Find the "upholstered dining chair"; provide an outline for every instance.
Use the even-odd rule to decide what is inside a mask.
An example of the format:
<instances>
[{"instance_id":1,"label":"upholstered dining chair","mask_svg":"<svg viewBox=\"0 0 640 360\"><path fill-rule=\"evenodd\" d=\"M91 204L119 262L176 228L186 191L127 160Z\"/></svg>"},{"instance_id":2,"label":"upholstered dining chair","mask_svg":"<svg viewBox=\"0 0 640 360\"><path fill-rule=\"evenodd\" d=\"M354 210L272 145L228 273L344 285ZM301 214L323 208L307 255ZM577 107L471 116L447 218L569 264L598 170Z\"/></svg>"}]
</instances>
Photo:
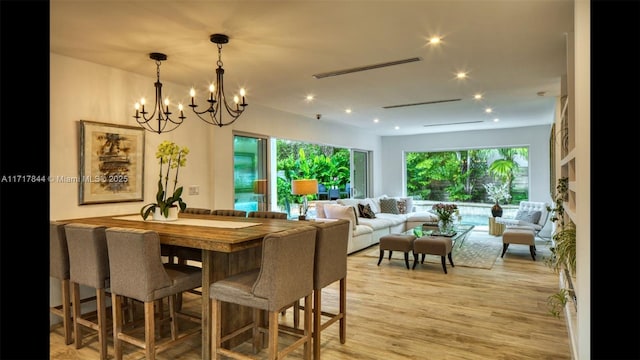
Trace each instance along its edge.
<instances>
[{"instance_id":1,"label":"upholstered dining chair","mask_svg":"<svg viewBox=\"0 0 640 360\"><path fill-rule=\"evenodd\" d=\"M111 289L113 309L113 332L115 359L119 360L123 358L123 342L145 349L145 359L154 360L157 353L165 349L201 332L201 325L179 332L178 317L196 320L197 316L176 311L175 302L175 295L201 286L202 270L196 267L177 264L163 264L160 253L160 239L157 231L112 227L105 230L109 257L109 264L111 276ZM123 297L131 298L144 303L144 341L134 336L132 332L124 329L121 306ZM169 301L169 319L171 326L171 337L163 339L155 330L155 304L168 297ZM162 338L156 343L156 335Z\"/></svg>"},{"instance_id":2,"label":"upholstered dining chair","mask_svg":"<svg viewBox=\"0 0 640 360\"><path fill-rule=\"evenodd\" d=\"M268 312L268 359L281 359L291 352L303 346L303 359L311 359L312 331L311 301L313 289L313 269L316 235L317 229L308 225L265 235L263 240L261 266L257 269L230 276L211 284L210 291L212 314L212 355L217 359L221 355L239 359L251 358L236 351L221 347L224 342L248 330L253 329L253 350L256 354L260 348L259 328L260 310ZM281 310L304 297L304 328L301 334L288 333L299 338L279 351L279 314ZM254 308L253 315L253 322L229 334L222 334L222 302L237 304Z\"/></svg>"},{"instance_id":3,"label":"upholstered dining chair","mask_svg":"<svg viewBox=\"0 0 640 360\"><path fill-rule=\"evenodd\" d=\"M50 312L62 319L62 323L66 345L73 343L72 330L71 303L70 292L70 270L68 248L64 224L52 221L50 223L50 235L49 239L50 243L50 277L60 280L61 288L61 304L50 307Z\"/></svg>"},{"instance_id":4,"label":"upholstered dining chair","mask_svg":"<svg viewBox=\"0 0 640 360\"><path fill-rule=\"evenodd\" d=\"M201 208L193 208L187 207L181 212L185 213L196 214L200 214L207 215L211 214L211 209Z\"/></svg>"},{"instance_id":5,"label":"upholstered dining chair","mask_svg":"<svg viewBox=\"0 0 640 360\"><path fill-rule=\"evenodd\" d=\"M65 233L68 247L70 275L70 284L72 292L73 322L74 341L77 349L83 347L83 329L87 328L97 331L100 351L100 359L107 360L107 334L109 326L107 320L106 290L109 286L109 260L105 235L106 227L76 223L65 224ZM96 307L96 320L91 316L83 315L81 311L80 290L80 285L88 286L95 289Z\"/></svg>"},{"instance_id":6,"label":"upholstered dining chair","mask_svg":"<svg viewBox=\"0 0 640 360\"><path fill-rule=\"evenodd\" d=\"M280 219L287 219L287 213L282 212L268 211L252 211L247 214L247 217L252 218L261 218Z\"/></svg>"},{"instance_id":7,"label":"upholstered dining chair","mask_svg":"<svg viewBox=\"0 0 640 360\"><path fill-rule=\"evenodd\" d=\"M312 331L313 343L313 359L320 360L321 332L334 323L339 322L339 340L343 345L346 341L346 310L347 252L348 242L351 226L348 220L342 219L337 221L325 222L310 222L317 230L315 249L313 285L313 327ZM338 311L333 313L323 310L322 305L322 290L326 287L339 281L339 300ZM298 300L294 304L294 327L299 328L299 310L304 307L299 306ZM330 318L323 322L323 318Z\"/></svg>"},{"instance_id":8,"label":"upholstered dining chair","mask_svg":"<svg viewBox=\"0 0 640 360\"><path fill-rule=\"evenodd\" d=\"M247 212L243 210L227 209L216 209L211 211L211 215L227 216L242 217L247 217Z\"/></svg>"}]
</instances>

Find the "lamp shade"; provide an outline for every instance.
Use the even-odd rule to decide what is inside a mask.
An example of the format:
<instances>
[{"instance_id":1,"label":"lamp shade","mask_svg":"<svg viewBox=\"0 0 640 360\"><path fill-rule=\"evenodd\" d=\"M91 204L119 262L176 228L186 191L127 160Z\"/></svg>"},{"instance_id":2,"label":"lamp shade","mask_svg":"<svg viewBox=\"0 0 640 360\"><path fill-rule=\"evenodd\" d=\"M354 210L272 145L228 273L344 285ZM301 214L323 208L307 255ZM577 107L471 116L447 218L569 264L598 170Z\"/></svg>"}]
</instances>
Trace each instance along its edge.
<instances>
[{"instance_id":1,"label":"lamp shade","mask_svg":"<svg viewBox=\"0 0 640 360\"><path fill-rule=\"evenodd\" d=\"M292 180L292 194L297 195L305 195L316 194L318 191L318 183L316 179L301 179L297 180Z\"/></svg>"},{"instance_id":2,"label":"lamp shade","mask_svg":"<svg viewBox=\"0 0 640 360\"><path fill-rule=\"evenodd\" d=\"M253 186L253 192L256 194L266 194L267 192L267 180L265 179L258 179L254 181Z\"/></svg>"}]
</instances>

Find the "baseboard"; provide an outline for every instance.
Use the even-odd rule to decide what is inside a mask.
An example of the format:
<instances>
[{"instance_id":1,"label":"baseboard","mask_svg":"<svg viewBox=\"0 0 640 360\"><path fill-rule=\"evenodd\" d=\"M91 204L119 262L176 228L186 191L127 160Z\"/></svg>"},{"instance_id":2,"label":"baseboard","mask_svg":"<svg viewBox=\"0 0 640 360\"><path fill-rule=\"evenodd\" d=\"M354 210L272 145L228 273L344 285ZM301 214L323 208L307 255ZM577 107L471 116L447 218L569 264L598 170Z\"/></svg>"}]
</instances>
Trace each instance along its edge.
<instances>
[{"instance_id":1,"label":"baseboard","mask_svg":"<svg viewBox=\"0 0 640 360\"><path fill-rule=\"evenodd\" d=\"M577 314L577 301L575 297L571 297L573 298L564 305L564 312L567 329L572 357L573 360L578 360L578 343ZM560 289L571 289L573 292L573 287L571 279L567 279L565 272L561 270L559 280Z\"/></svg>"}]
</instances>

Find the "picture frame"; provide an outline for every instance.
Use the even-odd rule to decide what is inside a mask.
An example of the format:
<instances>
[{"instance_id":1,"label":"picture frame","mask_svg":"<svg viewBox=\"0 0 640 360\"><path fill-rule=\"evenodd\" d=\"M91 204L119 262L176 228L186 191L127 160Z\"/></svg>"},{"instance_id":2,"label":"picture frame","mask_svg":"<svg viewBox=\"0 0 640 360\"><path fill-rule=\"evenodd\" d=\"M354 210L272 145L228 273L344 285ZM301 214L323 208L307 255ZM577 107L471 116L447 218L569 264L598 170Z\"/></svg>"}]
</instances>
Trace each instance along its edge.
<instances>
[{"instance_id":1,"label":"picture frame","mask_svg":"<svg viewBox=\"0 0 640 360\"><path fill-rule=\"evenodd\" d=\"M79 152L79 205L143 201L145 130L139 127L90 121L80 119L79 124L80 147Z\"/></svg>"}]
</instances>

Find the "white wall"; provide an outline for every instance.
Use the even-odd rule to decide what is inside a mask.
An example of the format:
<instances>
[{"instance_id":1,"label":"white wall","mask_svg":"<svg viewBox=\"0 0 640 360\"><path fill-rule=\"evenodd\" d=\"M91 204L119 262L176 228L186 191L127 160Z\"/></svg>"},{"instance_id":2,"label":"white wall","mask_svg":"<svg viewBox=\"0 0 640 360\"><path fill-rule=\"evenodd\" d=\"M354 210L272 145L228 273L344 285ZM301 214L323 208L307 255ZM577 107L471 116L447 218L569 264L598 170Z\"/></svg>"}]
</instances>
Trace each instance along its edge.
<instances>
[{"instance_id":1,"label":"white wall","mask_svg":"<svg viewBox=\"0 0 640 360\"><path fill-rule=\"evenodd\" d=\"M551 125L521 128L489 130L403 136L387 137L382 137L381 162L384 168L380 178L382 192L392 196L403 195L406 172L404 161L404 152L429 151L442 151L504 147L529 147L529 200L534 201L545 201L551 203L551 198L549 192L550 176L549 141Z\"/></svg>"}]
</instances>

